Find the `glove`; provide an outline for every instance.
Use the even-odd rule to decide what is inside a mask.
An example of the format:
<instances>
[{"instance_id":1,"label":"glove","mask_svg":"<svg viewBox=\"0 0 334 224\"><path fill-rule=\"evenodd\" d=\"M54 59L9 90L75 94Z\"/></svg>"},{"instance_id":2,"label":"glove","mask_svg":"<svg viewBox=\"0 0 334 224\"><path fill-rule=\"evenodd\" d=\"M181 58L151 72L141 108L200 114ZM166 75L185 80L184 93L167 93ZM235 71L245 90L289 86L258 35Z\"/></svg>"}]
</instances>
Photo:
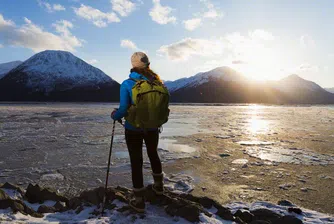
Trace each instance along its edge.
<instances>
[{"instance_id":1,"label":"glove","mask_svg":"<svg viewBox=\"0 0 334 224\"><path fill-rule=\"evenodd\" d=\"M117 109L114 109L111 113L110 117L111 115L111 119L115 119L113 117L117 111Z\"/></svg>"}]
</instances>

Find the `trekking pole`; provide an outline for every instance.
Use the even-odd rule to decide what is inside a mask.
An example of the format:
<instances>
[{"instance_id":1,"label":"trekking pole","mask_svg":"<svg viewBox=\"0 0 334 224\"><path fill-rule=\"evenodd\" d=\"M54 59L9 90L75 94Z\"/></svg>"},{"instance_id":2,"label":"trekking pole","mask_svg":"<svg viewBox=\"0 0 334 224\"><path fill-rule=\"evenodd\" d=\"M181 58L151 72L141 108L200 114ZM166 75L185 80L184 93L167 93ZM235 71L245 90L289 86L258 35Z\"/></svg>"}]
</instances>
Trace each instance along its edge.
<instances>
[{"instance_id":1,"label":"trekking pole","mask_svg":"<svg viewBox=\"0 0 334 224\"><path fill-rule=\"evenodd\" d=\"M107 171L105 186L104 195L103 199L102 210L101 215L103 215L104 211L106 198L108 182L109 174L110 165L111 161L112 148L114 136L116 120L114 120L113 123L112 135L111 140L109 155Z\"/></svg>"}]
</instances>

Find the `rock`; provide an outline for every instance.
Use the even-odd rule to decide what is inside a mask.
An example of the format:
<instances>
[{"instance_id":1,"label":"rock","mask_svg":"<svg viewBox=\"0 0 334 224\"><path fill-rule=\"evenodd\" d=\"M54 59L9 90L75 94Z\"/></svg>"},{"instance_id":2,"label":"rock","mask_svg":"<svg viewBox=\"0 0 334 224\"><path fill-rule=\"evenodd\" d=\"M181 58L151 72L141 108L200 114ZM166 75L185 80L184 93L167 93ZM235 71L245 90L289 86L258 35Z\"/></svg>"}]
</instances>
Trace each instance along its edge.
<instances>
[{"instance_id":1,"label":"rock","mask_svg":"<svg viewBox=\"0 0 334 224\"><path fill-rule=\"evenodd\" d=\"M68 200L67 198L60 195L55 192L54 192L49 189L42 189L37 183L35 186L31 184L30 183L25 194L25 196L31 204L32 203L42 203L47 200L58 201L68 202Z\"/></svg>"},{"instance_id":2,"label":"rock","mask_svg":"<svg viewBox=\"0 0 334 224\"><path fill-rule=\"evenodd\" d=\"M303 192L308 192L308 188L301 188L300 190Z\"/></svg>"},{"instance_id":3,"label":"rock","mask_svg":"<svg viewBox=\"0 0 334 224\"><path fill-rule=\"evenodd\" d=\"M22 196L24 195L24 191L18 186L11 184L7 182L5 184L1 186L1 188L6 189L10 189L15 190L21 194Z\"/></svg>"},{"instance_id":4,"label":"rock","mask_svg":"<svg viewBox=\"0 0 334 224\"><path fill-rule=\"evenodd\" d=\"M45 205L41 205L41 207L40 205L37 211L39 213L55 213L56 211L57 210L53 207L50 207Z\"/></svg>"},{"instance_id":5,"label":"rock","mask_svg":"<svg viewBox=\"0 0 334 224\"><path fill-rule=\"evenodd\" d=\"M272 221L276 220L282 216L270 210L266 209L255 209L257 210L253 210L252 213L254 216L253 220L265 220L270 222L274 222Z\"/></svg>"},{"instance_id":6,"label":"rock","mask_svg":"<svg viewBox=\"0 0 334 224\"><path fill-rule=\"evenodd\" d=\"M198 142L202 142L202 139L197 139L194 141Z\"/></svg>"},{"instance_id":7,"label":"rock","mask_svg":"<svg viewBox=\"0 0 334 224\"><path fill-rule=\"evenodd\" d=\"M1 188L0 190L0 201L3 200L9 199L10 198Z\"/></svg>"},{"instance_id":8,"label":"rock","mask_svg":"<svg viewBox=\"0 0 334 224\"><path fill-rule=\"evenodd\" d=\"M11 206L10 206L14 213L15 212L20 212L24 214L25 213L24 210L25 212L25 207L23 202L19 200L11 200Z\"/></svg>"},{"instance_id":9,"label":"rock","mask_svg":"<svg viewBox=\"0 0 334 224\"><path fill-rule=\"evenodd\" d=\"M278 205L283 206L294 206L294 204L287 200L280 200L279 202L278 200Z\"/></svg>"},{"instance_id":10,"label":"rock","mask_svg":"<svg viewBox=\"0 0 334 224\"><path fill-rule=\"evenodd\" d=\"M75 212L77 214L81 213L84 209L85 208L81 205L80 205Z\"/></svg>"},{"instance_id":11,"label":"rock","mask_svg":"<svg viewBox=\"0 0 334 224\"><path fill-rule=\"evenodd\" d=\"M14 213L19 212L25 215L28 214L32 216L33 217L39 218L43 217L43 215L35 212L33 209L27 206L26 206L24 202L20 200L14 200L10 198L6 198L8 199L0 200L0 209L4 209L11 208ZM1 193L1 188L0 191Z\"/></svg>"},{"instance_id":12,"label":"rock","mask_svg":"<svg viewBox=\"0 0 334 224\"><path fill-rule=\"evenodd\" d=\"M279 188L285 190L287 190L293 187L294 186L296 186L294 184L290 183L287 183L279 185Z\"/></svg>"},{"instance_id":13,"label":"rock","mask_svg":"<svg viewBox=\"0 0 334 224\"><path fill-rule=\"evenodd\" d=\"M184 205L180 202L176 200L177 201L168 205L167 205L165 209L166 213L172 216L179 216L183 218L184 218L190 222L197 222L201 221L199 220L200 210L199 211L198 207L189 205Z\"/></svg>"},{"instance_id":14,"label":"rock","mask_svg":"<svg viewBox=\"0 0 334 224\"><path fill-rule=\"evenodd\" d=\"M127 200L125 195L124 194L120 192L116 192L115 194L115 198L122 202L127 203L128 203L128 200Z\"/></svg>"},{"instance_id":15,"label":"rock","mask_svg":"<svg viewBox=\"0 0 334 224\"><path fill-rule=\"evenodd\" d=\"M218 136L214 136L215 138L224 139L234 138L235 136L232 135L230 136L216 135Z\"/></svg>"},{"instance_id":16,"label":"rock","mask_svg":"<svg viewBox=\"0 0 334 224\"><path fill-rule=\"evenodd\" d=\"M302 210L300 208L294 207L289 207L288 210L288 212L292 213L293 212L297 214L302 214Z\"/></svg>"},{"instance_id":17,"label":"rock","mask_svg":"<svg viewBox=\"0 0 334 224\"><path fill-rule=\"evenodd\" d=\"M231 156L229 155L231 154L223 153L218 155L223 158Z\"/></svg>"},{"instance_id":18,"label":"rock","mask_svg":"<svg viewBox=\"0 0 334 224\"><path fill-rule=\"evenodd\" d=\"M303 224L303 222L299 219L293 216L284 216L280 218L273 222L271 223L274 224Z\"/></svg>"},{"instance_id":19,"label":"rock","mask_svg":"<svg viewBox=\"0 0 334 224\"><path fill-rule=\"evenodd\" d=\"M104 189L103 187L99 187L99 188L84 191L80 194L79 199L82 201L88 202L92 204L96 205L100 204L103 200L104 194Z\"/></svg>"},{"instance_id":20,"label":"rock","mask_svg":"<svg viewBox=\"0 0 334 224\"><path fill-rule=\"evenodd\" d=\"M55 208L57 212L62 212L66 210L66 206L65 206L60 202L59 201L57 202L56 203L53 207Z\"/></svg>"},{"instance_id":21,"label":"rock","mask_svg":"<svg viewBox=\"0 0 334 224\"><path fill-rule=\"evenodd\" d=\"M253 221L249 224L272 224L270 222L262 220L256 220L254 221ZM283 224L283 223L282 222L282 224Z\"/></svg>"},{"instance_id":22,"label":"rock","mask_svg":"<svg viewBox=\"0 0 334 224\"><path fill-rule=\"evenodd\" d=\"M200 197L198 201L198 203L200 203L203 207L209 209L211 208L216 204L218 203L213 200L207 197Z\"/></svg>"},{"instance_id":23,"label":"rock","mask_svg":"<svg viewBox=\"0 0 334 224\"><path fill-rule=\"evenodd\" d=\"M202 191L205 191L207 188L206 187L202 187Z\"/></svg>"},{"instance_id":24,"label":"rock","mask_svg":"<svg viewBox=\"0 0 334 224\"><path fill-rule=\"evenodd\" d=\"M228 220L234 221L232 220L234 220L234 216L233 215L229 209L222 206L220 206L217 211L216 214L217 215L223 219Z\"/></svg>"},{"instance_id":25,"label":"rock","mask_svg":"<svg viewBox=\"0 0 334 224\"><path fill-rule=\"evenodd\" d=\"M234 216L238 217L243 221L246 223L250 223L253 219L254 215L248 211L244 211L238 210L237 211L234 215Z\"/></svg>"},{"instance_id":26,"label":"rock","mask_svg":"<svg viewBox=\"0 0 334 224\"><path fill-rule=\"evenodd\" d=\"M73 197L75 198L71 198L66 205L68 208L74 210L81 205L81 200L77 197Z\"/></svg>"},{"instance_id":27,"label":"rock","mask_svg":"<svg viewBox=\"0 0 334 224\"><path fill-rule=\"evenodd\" d=\"M235 217L234 219L234 223L241 224L248 224L246 222L242 221L239 217Z\"/></svg>"},{"instance_id":28,"label":"rock","mask_svg":"<svg viewBox=\"0 0 334 224\"><path fill-rule=\"evenodd\" d=\"M242 165L242 168L247 168L248 166L249 165L246 164Z\"/></svg>"}]
</instances>

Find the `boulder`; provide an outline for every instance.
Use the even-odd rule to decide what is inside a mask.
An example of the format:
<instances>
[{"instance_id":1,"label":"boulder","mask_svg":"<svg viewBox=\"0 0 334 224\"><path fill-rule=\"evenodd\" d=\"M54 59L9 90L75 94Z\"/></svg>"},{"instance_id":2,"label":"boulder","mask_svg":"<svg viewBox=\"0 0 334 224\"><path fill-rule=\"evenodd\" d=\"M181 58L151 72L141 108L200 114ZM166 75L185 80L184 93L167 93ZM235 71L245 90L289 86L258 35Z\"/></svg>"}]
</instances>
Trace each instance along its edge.
<instances>
[{"instance_id":1,"label":"boulder","mask_svg":"<svg viewBox=\"0 0 334 224\"><path fill-rule=\"evenodd\" d=\"M32 203L42 203L47 200L58 201L68 202L68 200L67 198L56 193L49 189L44 188L46 189L41 188L38 184L35 185L29 184L25 196L31 204Z\"/></svg>"},{"instance_id":2,"label":"boulder","mask_svg":"<svg viewBox=\"0 0 334 224\"><path fill-rule=\"evenodd\" d=\"M297 214L302 214L302 210L300 208L294 207L289 207L288 210L289 213L292 213L293 212Z\"/></svg>"},{"instance_id":3,"label":"boulder","mask_svg":"<svg viewBox=\"0 0 334 224\"><path fill-rule=\"evenodd\" d=\"M57 212L61 212L66 211L66 206L62 205L64 204L62 203L58 201L59 202L55 202L57 203L53 206L55 208Z\"/></svg>"},{"instance_id":4,"label":"boulder","mask_svg":"<svg viewBox=\"0 0 334 224\"><path fill-rule=\"evenodd\" d=\"M37 211L39 213L55 213L56 211L57 210L53 207L48 206L44 205L43 205L39 206L39 207Z\"/></svg>"},{"instance_id":5,"label":"boulder","mask_svg":"<svg viewBox=\"0 0 334 224\"><path fill-rule=\"evenodd\" d=\"M105 193L105 191L104 187L99 187L99 188L83 191L78 198L81 201L87 202L92 204L97 205L103 202L103 198ZM115 192L112 188L108 188L106 194L106 196L109 201L113 201L117 197Z\"/></svg>"},{"instance_id":6,"label":"boulder","mask_svg":"<svg viewBox=\"0 0 334 224\"><path fill-rule=\"evenodd\" d=\"M75 198L71 198L66 204L66 207L70 209L73 209L74 210L81 205L81 200L77 197L73 197Z\"/></svg>"},{"instance_id":7,"label":"boulder","mask_svg":"<svg viewBox=\"0 0 334 224\"><path fill-rule=\"evenodd\" d=\"M10 198L1 188L0 190L0 201L3 200L9 199Z\"/></svg>"},{"instance_id":8,"label":"boulder","mask_svg":"<svg viewBox=\"0 0 334 224\"><path fill-rule=\"evenodd\" d=\"M263 220L267 221L272 222L276 220L282 216L270 210L266 209L255 209L257 210L253 210L252 213L254 215L253 220Z\"/></svg>"},{"instance_id":9,"label":"boulder","mask_svg":"<svg viewBox=\"0 0 334 224\"><path fill-rule=\"evenodd\" d=\"M233 221L234 219L234 217L230 210L231 209L226 208L222 206L221 205L218 209L217 207L218 211L216 212L216 216L217 215L223 219L225 220L229 220Z\"/></svg>"},{"instance_id":10,"label":"boulder","mask_svg":"<svg viewBox=\"0 0 334 224\"><path fill-rule=\"evenodd\" d=\"M238 210L237 211L234 215L236 217L238 217L243 221L247 223L251 223L249 222L253 221L254 215L248 211L244 211Z\"/></svg>"},{"instance_id":11,"label":"boulder","mask_svg":"<svg viewBox=\"0 0 334 224\"><path fill-rule=\"evenodd\" d=\"M278 205L283 206L294 206L294 204L287 200L280 200L279 202L278 200Z\"/></svg>"},{"instance_id":12,"label":"boulder","mask_svg":"<svg viewBox=\"0 0 334 224\"><path fill-rule=\"evenodd\" d=\"M24 189L23 191L20 187L7 182L1 186L1 188L6 189L16 190L18 192L23 196L24 194Z\"/></svg>"},{"instance_id":13,"label":"boulder","mask_svg":"<svg viewBox=\"0 0 334 224\"><path fill-rule=\"evenodd\" d=\"M282 223L287 224L303 224L303 222L299 219L293 216L285 216L281 217L275 221L271 223L274 224L284 224Z\"/></svg>"},{"instance_id":14,"label":"boulder","mask_svg":"<svg viewBox=\"0 0 334 224\"><path fill-rule=\"evenodd\" d=\"M11 208L14 213L19 212L25 215L28 214L32 216L33 217L39 218L43 217L43 215L35 212L33 209L27 206L26 206L24 202L20 200L14 200L10 198L5 199L1 200L0 201L0 209L4 209ZM1 193L1 189L0 191Z\"/></svg>"},{"instance_id":15,"label":"boulder","mask_svg":"<svg viewBox=\"0 0 334 224\"><path fill-rule=\"evenodd\" d=\"M167 205L165 209L166 213L170 215L171 216L178 216L184 218L189 221L192 222L199 222L200 209L198 207L189 205L185 205L180 202L181 201L175 200L175 202L168 205Z\"/></svg>"}]
</instances>

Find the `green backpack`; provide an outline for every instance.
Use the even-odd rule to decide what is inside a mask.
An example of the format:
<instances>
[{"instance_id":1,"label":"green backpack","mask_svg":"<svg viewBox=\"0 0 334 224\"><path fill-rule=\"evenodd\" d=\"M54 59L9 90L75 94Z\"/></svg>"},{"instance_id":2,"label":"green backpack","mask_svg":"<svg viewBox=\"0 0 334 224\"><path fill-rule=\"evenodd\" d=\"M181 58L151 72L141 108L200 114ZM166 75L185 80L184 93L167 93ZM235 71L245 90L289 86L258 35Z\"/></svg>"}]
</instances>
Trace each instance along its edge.
<instances>
[{"instance_id":1,"label":"green backpack","mask_svg":"<svg viewBox=\"0 0 334 224\"><path fill-rule=\"evenodd\" d=\"M132 89L132 100L134 104L130 106L127 112L127 116L125 118L131 125L137 128L147 129L154 128L158 128L168 121L169 111L169 100L170 96L167 88L161 83L157 81L140 80L136 80L132 79L137 82Z\"/></svg>"}]
</instances>

